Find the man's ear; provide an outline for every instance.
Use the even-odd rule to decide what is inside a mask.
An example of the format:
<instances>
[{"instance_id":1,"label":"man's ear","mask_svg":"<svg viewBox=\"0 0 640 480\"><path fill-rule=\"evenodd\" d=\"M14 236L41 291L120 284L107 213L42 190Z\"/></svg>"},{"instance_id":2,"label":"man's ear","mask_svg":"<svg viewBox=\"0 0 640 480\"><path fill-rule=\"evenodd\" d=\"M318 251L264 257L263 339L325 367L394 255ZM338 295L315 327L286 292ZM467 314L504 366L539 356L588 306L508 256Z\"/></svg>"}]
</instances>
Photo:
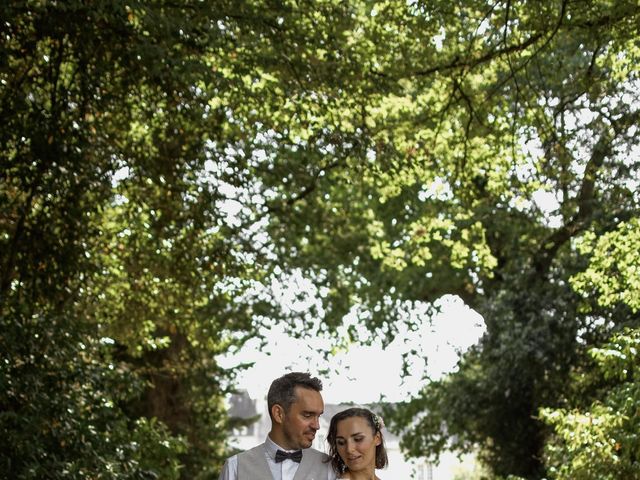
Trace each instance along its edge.
<instances>
[{"instance_id":1,"label":"man's ear","mask_svg":"<svg viewBox=\"0 0 640 480\"><path fill-rule=\"evenodd\" d=\"M284 422L285 412L284 408L280 405L275 403L272 407L271 412L274 422L281 424Z\"/></svg>"}]
</instances>

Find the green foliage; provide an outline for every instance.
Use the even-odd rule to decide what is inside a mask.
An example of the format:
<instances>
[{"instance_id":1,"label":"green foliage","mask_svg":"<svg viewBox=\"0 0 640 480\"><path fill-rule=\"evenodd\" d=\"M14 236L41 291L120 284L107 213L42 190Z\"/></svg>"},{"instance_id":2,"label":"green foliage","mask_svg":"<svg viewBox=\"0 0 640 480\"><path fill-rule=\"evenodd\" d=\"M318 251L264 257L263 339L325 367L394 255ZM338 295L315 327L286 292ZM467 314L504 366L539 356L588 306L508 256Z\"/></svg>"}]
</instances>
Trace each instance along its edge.
<instances>
[{"instance_id":1,"label":"green foliage","mask_svg":"<svg viewBox=\"0 0 640 480\"><path fill-rule=\"evenodd\" d=\"M620 223L614 231L597 237L594 233L585 236L578 246L582 253L590 256L590 264L586 270L575 275L572 279L573 287L585 295L597 297L600 304L606 307L610 307L619 304L626 304L636 313L640 308L640 256L637 249L640 244L640 221L636 218L629 221Z\"/></svg>"},{"instance_id":2,"label":"green foliage","mask_svg":"<svg viewBox=\"0 0 640 480\"><path fill-rule=\"evenodd\" d=\"M156 475L166 478L178 478L180 462L179 457L185 446L182 440L171 435L163 425L141 417L131 422L122 410L123 403L140 394L144 387L128 364L112 359L113 346L73 327L65 318L52 315L34 315L30 317L3 318L0 345L5 359L0 372L2 384L0 423L0 444L3 452L0 467L5 478L152 478Z\"/></svg>"},{"instance_id":3,"label":"green foliage","mask_svg":"<svg viewBox=\"0 0 640 480\"><path fill-rule=\"evenodd\" d=\"M640 331L636 329L622 332L613 336L610 341L601 347L591 349L590 353L597 366L597 370L585 373L588 377L602 378L609 384L592 403L584 408L542 409L540 413L541 419L555 430L548 443L545 452L551 478L560 480L569 479L575 480L640 479L640 416L638 411L640 403L640 384L638 380L640 360Z\"/></svg>"},{"instance_id":4,"label":"green foliage","mask_svg":"<svg viewBox=\"0 0 640 480\"><path fill-rule=\"evenodd\" d=\"M583 352L621 325L636 325L638 179L638 5L635 1L608 2L468 1L302 2L128 2L112 0L93 5L69 0L56 2L5 2L0 7L3 53L0 59L0 335L2 346L0 403L3 438L12 442L1 462L12 478L83 476L214 478L225 452L227 420L222 400L233 384L234 372L221 369L214 359L259 333L262 323L285 321L301 335L336 334L347 312L357 310L371 337L389 343L408 309L421 302L429 313L443 294L457 294L486 318L487 335L461 359L457 373L434 383L393 414L409 454L435 456L448 445L480 453L495 475L542 479L546 470L540 459L549 430L536 416L539 409L560 407L571 369L584 366ZM268 285L285 281L298 271L315 283L321 304L305 312L282 312ZM597 389L584 387L583 398L590 399Z\"/></svg>"},{"instance_id":5,"label":"green foliage","mask_svg":"<svg viewBox=\"0 0 640 480\"><path fill-rule=\"evenodd\" d=\"M0 306L2 366L0 385L3 478L214 478L225 454L226 418L223 401L234 375L216 366L215 355L239 344L256 328L252 312L267 313L266 301L248 303L247 287L262 280L262 269L250 257L242 237L225 220L220 189L224 174L205 182L205 165L212 155L210 144L222 140L221 115L209 106L216 89L234 89L220 77L211 88L198 87L206 73L213 80L211 56L227 44L216 25L209 22L207 13L216 10L211 4L166 6L115 1L88 6L83 1L3 3L1 83L0 184Z\"/></svg>"},{"instance_id":6,"label":"green foliage","mask_svg":"<svg viewBox=\"0 0 640 480\"><path fill-rule=\"evenodd\" d=\"M273 238L283 239L276 252L287 269L300 268L326 292L324 318L328 325L337 325L346 311L357 308L375 338L390 342L408 303L433 302L445 294L457 294L484 316L488 332L477 346L461 358L458 372L430 385L391 415L410 455L436 455L449 445L467 452L478 448L495 475L540 479L547 474L541 458L549 428L537 418L538 409L563 403L570 370L582 362L583 351L617 326L637 324L638 317L627 305L598 303L596 297L577 295L570 282L588 267L591 253L577 247L583 235L605 236L638 215L637 154L638 82L636 34L638 9L634 2L619 3L614 15L607 3L533 2L466 2L454 6L440 2L417 2L403 7L395 1L371 9L366 17L352 16L363 23L356 40L361 49L371 46L371 71L383 82L378 92L347 90L353 102L359 102L359 119L352 108L341 111L341 120L305 140L299 143L311 160L308 184L280 181L283 170L260 177L289 198L275 209L268 229ZM396 18L402 12L401 34L376 22ZM312 155L315 146L327 154L317 161Z\"/></svg>"}]
</instances>

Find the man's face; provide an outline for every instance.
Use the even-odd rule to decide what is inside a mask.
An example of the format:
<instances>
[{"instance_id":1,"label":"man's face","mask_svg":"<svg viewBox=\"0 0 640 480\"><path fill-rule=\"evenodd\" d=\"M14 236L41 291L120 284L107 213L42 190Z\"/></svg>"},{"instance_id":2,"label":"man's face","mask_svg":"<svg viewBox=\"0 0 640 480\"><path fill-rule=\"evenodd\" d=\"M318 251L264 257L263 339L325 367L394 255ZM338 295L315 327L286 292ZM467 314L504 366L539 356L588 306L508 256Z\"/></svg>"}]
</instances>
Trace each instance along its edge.
<instances>
[{"instance_id":1,"label":"man's face","mask_svg":"<svg viewBox=\"0 0 640 480\"><path fill-rule=\"evenodd\" d=\"M319 422L319 418L324 409L324 404L320 393L312 389L301 387L296 387L294 391L296 398L296 402L292 403L288 411L284 413L284 419L282 423L283 439L287 444L281 446L286 449L297 449L308 448L311 446L317 431L320 427Z\"/></svg>"}]
</instances>

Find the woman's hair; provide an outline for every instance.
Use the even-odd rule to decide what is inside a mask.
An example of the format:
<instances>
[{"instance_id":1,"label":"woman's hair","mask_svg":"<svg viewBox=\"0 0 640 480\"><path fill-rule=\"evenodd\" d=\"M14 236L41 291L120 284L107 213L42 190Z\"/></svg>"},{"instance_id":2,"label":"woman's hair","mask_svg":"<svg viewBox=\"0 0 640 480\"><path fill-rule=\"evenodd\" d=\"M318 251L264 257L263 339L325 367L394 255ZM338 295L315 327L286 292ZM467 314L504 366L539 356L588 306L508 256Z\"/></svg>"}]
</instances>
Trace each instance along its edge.
<instances>
[{"instance_id":1,"label":"woman's hair","mask_svg":"<svg viewBox=\"0 0 640 480\"><path fill-rule=\"evenodd\" d=\"M376 414L365 408L354 407L340 412L335 415L331 419L327 437L327 441L329 445L329 461L334 471L339 474L346 470L346 466L338 453L336 444L337 426L340 421L352 417L360 417L366 420L368 424L371 428L374 436L379 432L381 440L381 444L376 446L375 459L375 468L378 469L384 468L388 463L388 458L381 429L383 425L381 418Z\"/></svg>"}]
</instances>

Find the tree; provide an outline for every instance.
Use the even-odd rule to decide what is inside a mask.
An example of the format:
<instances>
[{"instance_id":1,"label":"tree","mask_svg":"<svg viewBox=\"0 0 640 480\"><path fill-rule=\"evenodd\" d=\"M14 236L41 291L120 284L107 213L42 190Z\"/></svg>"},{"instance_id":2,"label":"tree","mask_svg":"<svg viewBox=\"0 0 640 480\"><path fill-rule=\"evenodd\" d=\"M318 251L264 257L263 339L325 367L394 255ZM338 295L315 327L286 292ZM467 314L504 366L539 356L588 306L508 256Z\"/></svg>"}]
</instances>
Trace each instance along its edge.
<instances>
[{"instance_id":1,"label":"tree","mask_svg":"<svg viewBox=\"0 0 640 480\"><path fill-rule=\"evenodd\" d=\"M588 258L574 243L589 231L599 238L638 214L637 175L637 118L637 5L622 2L613 12L605 3L535 2L466 2L461 5L389 2L354 13L361 25L335 55L363 61L360 83L345 82L342 91L319 94L340 108L333 121L290 143L278 135L278 159L289 164L262 175L264 184L282 194L271 206L270 235L282 239L277 251L287 268L300 268L316 282L324 299L324 326L331 329L350 308L358 308L371 333L390 340L403 309L415 302L432 302L444 294L457 294L486 318L487 334L461 361L459 371L427 388L395 413L396 427L404 431L404 445L412 455L436 454L448 444L466 451L479 446L482 457L497 474L541 479L546 473L541 457L548 429L536 416L540 407L560 405L570 369L580 361L585 347L606 338L612 327L637 324L638 316L622 304L609 309L573 292L569 280L584 268ZM312 159L315 150L326 153L316 164L298 166L299 149ZM550 206L540 201L543 197L554 199Z\"/></svg>"},{"instance_id":2,"label":"tree","mask_svg":"<svg viewBox=\"0 0 640 480\"><path fill-rule=\"evenodd\" d=\"M541 419L555 430L548 440L545 451L545 458L552 479L595 479L640 478L640 469L638 461L640 451L637 432L639 428L637 410L640 403L640 384L637 379L638 354L640 345L638 329L624 331L615 335L603 347L590 349L590 353L597 366L594 370L577 372L574 381L582 390L586 384L597 384L599 393L586 407L584 400L571 408L541 409Z\"/></svg>"},{"instance_id":3,"label":"tree","mask_svg":"<svg viewBox=\"0 0 640 480\"><path fill-rule=\"evenodd\" d=\"M592 347L588 352L591 362L585 361L586 368L577 368L572 373L572 385L561 408L545 408L540 411L542 420L553 429L553 434L546 440L545 459L553 479L573 479L640 478L640 445L637 434L639 429L637 410L640 403L640 385L638 378L640 331L637 327L618 331L602 345ZM599 237L586 235L579 247L591 257L588 267L571 278L574 286L582 295L599 299L598 303L606 307L626 304L635 314L640 308L636 296L640 256L638 252L638 220L634 219L620 224L615 230ZM584 391L596 393L584 395Z\"/></svg>"},{"instance_id":4,"label":"tree","mask_svg":"<svg viewBox=\"0 0 640 480\"><path fill-rule=\"evenodd\" d=\"M221 206L226 200L221 185L237 171L208 173L209 165L222 166L212 143L234 144L240 134L225 120L224 109L214 107L217 89L239 93L238 76L224 77L226 49L233 42L209 15L212 10L225 15L226 4L181 4L102 2L99 6L71 1L10 3L0 7L4 40L1 78L1 245L0 300L2 360L1 392L2 474L12 478L149 478L212 478L225 454L225 429L228 424L222 400L232 386L233 372L218 368L214 355L238 345L258 328L256 320L271 308L248 290L264 276L257 251L247 245L246 228L230 225Z\"/></svg>"},{"instance_id":5,"label":"tree","mask_svg":"<svg viewBox=\"0 0 640 480\"><path fill-rule=\"evenodd\" d=\"M213 477L224 451L226 419L222 403L234 375L217 367L214 355L233 349L271 320L304 326L298 335L321 333L336 336L345 314L355 308L372 335L390 340L397 324L417 302L431 304L444 294L457 294L486 318L488 335L461 360L459 372L430 386L394 416L411 454L437 453L448 441L464 450L478 445L495 473L541 478L545 468L540 459L548 428L534 417L540 407L557 407L571 366L580 363L582 350L608 336L611 327L637 324L637 315L624 305L604 305L574 292L569 281L586 270L590 252L578 250L576 241L587 234L599 238L637 216L637 131L638 6L633 2L552 2L356 2L127 2L112 0L93 7L73 0L0 6L5 53L1 62L0 304L3 362L0 427L14 448L2 464L15 478L112 473L115 464L127 466L118 476L152 475L193 477ZM322 305L299 315L281 311L268 286L297 271L314 281ZM92 445L87 450L65 449L71 437L78 444ZM152 448L160 438L170 443L169 453ZM545 195L558 201L548 208L536 200ZM44 432L43 443L29 444L30 435ZM54 412L47 411L51 398L61 398ZM71 425L60 431L47 425Z\"/></svg>"}]
</instances>

